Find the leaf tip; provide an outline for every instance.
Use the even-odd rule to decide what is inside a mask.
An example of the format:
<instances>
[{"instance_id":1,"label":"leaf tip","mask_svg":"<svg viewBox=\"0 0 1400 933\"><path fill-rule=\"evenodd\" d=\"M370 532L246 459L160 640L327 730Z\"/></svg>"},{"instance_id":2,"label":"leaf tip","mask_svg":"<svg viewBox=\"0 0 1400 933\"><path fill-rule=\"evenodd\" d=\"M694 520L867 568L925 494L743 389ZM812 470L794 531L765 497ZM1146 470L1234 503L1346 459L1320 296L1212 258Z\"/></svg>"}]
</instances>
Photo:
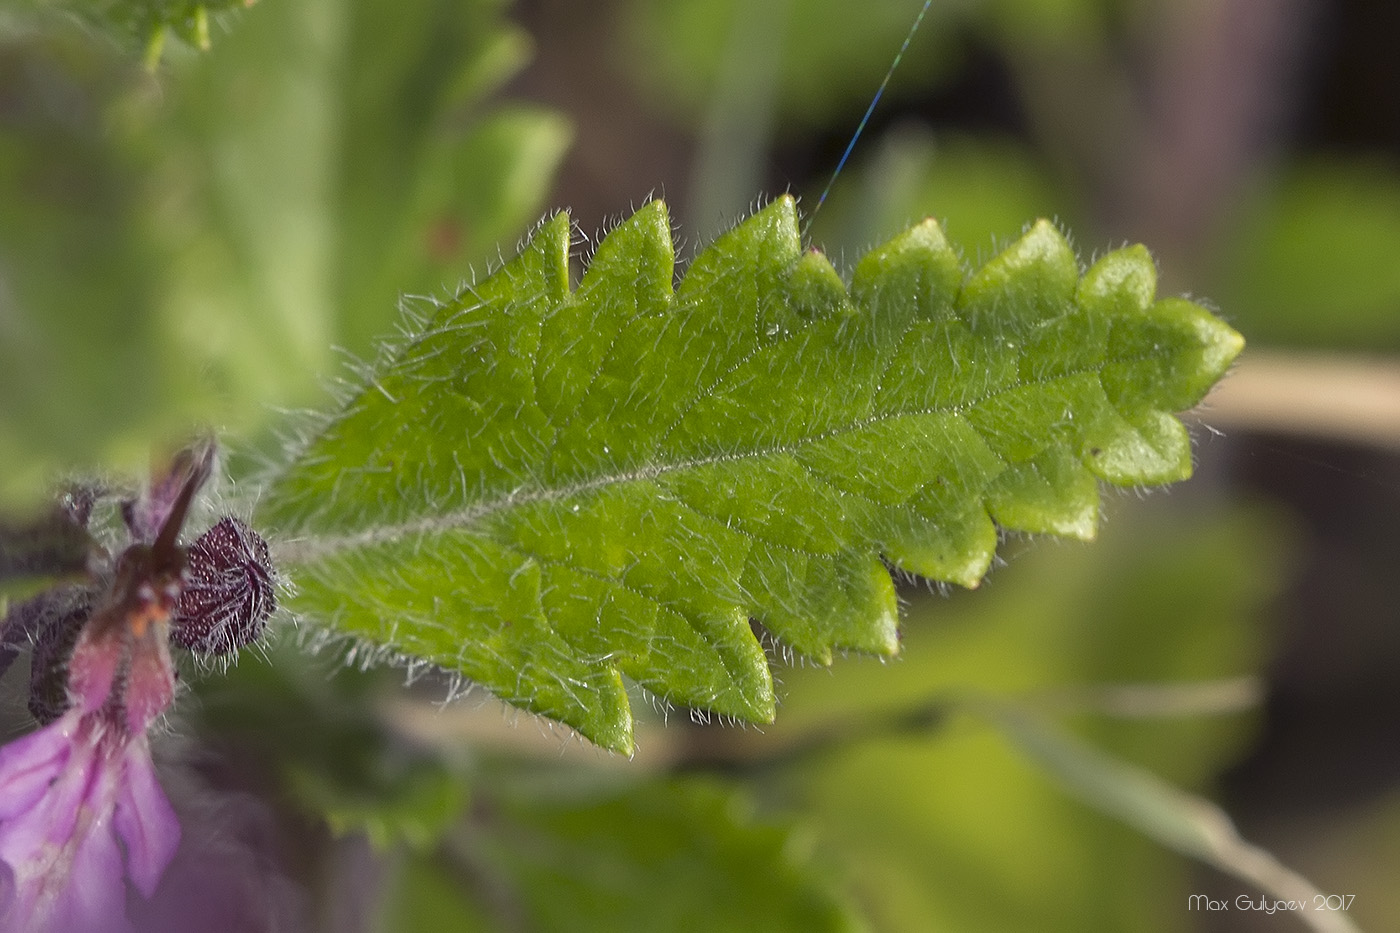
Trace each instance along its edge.
<instances>
[{"instance_id":1,"label":"leaf tip","mask_svg":"<svg viewBox=\"0 0 1400 933\"><path fill-rule=\"evenodd\" d=\"M536 230L528 239L533 240L543 237L548 238L556 237L562 232L566 237L571 229L572 221L570 213L564 208L549 215L541 222Z\"/></svg>"},{"instance_id":2,"label":"leaf tip","mask_svg":"<svg viewBox=\"0 0 1400 933\"><path fill-rule=\"evenodd\" d=\"M963 272L961 263L936 220L928 218L867 253L857 264L850 291L856 303L869 307L876 316L901 324L911 318L933 320L948 316L962 284Z\"/></svg>"},{"instance_id":3,"label":"leaf tip","mask_svg":"<svg viewBox=\"0 0 1400 933\"><path fill-rule=\"evenodd\" d=\"M876 629L879 634L879 642L876 648L878 654L887 657L893 657L899 655L901 648L901 641L899 635L899 618L897 609L888 609L882 612L876 624Z\"/></svg>"},{"instance_id":4,"label":"leaf tip","mask_svg":"<svg viewBox=\"0 0 1400 933\"><path fill-rule=\"evenodd\" d=\"M1218 367L1219 372L1223 376L1226 370L1243 351L1246 345L1246 340L1242 334L1221 320L1212 316L1216 338L1214 342L1214 365Z\"/></svg>"},{"instance_id":5,"label":"leaf tip","mask_svg":"<svg viewBox=\"0 0 1400 933\"><path fill-rule=\"evenodd\" d=\"M1034 222L1023 235L972 275L964 287L958 301L959 307L995 309L1008 302L1030 317L1036 317L1045 309L1072 298L1080 281L1078 261L1067 239L1051 221L1043 218Z\"/></svg>"},{"instance_id":6,"label":"leaf tip","mask_svg":"<svg viewBox=\"0 0 1400 933\"><path fill-rule=\"evenodd\" d=\"M1189 354L1190 368L1181 376L1181 393L1169 399L1175 410L1184 410L1195 404L1227 371L1245 347L1244 336L1203 306L1184 298L1168 298L1156 302L1152 308L1152 314L1186 340L1183 348Z\"/></svg>"},{"instance_id":7,"label":"leaf tip","mask_svg":"<svg viewBox=\"0 0 1400 933\"><path fill-rule=\"evenodd\" d=\"M606 739L599 742L600 746L611 752L628 759L634 758L636 751L635 742L632 732L628 732L611 740Z\"/></svg>"},{"instance_id":8,"label":"leaf tip","mask_svg":"<svg viewBox=\"0 0 1400 933\"><path fill-rule=\"evenodd\" d=\"M654 198L644 203L633 215L634 219L652 223L664 222L669 233L669 208L666 201L662 198Z\"/></svg>"},{"instance_id":9,"label":"leaf tip","mask_svg":"<svg viewBox=\"0 0 1400 933\"><path fill-rule=\"evenodd\" d=\"M1076 263L1074 252L1068 240L1055 223L1046 218L1039 218L1033 222L1025 232L1002 253L1003 256L1015 257L1023 264L1038 262L1064 265L1067 259L1072 265Z\"/></svg>"},{"instance_id":10,"label":"leaf tip","mask_svg":"<svg viewBox=\"0 0 1400 933\"><path fill-rule=\"evenodd\" d=\"M1100 308L1110 313L1130 313L1146 311L1155 297L1157 282L1156 266L1148 250L1140 243L1109 253L1094 263L1081 280L1077 292L1077 299L1083 305Z\"/></svg>"},{"instance_id":11,"label":"leaf tip","mask_svg":"<svg viewBox=\"0 0 1400 933\"><path fill-rule=\"evenodd\" d=\"M798 242L798 216L796 198L790 194L782 194L759 210L744 225L762 219L768 221L781 229L785 237L790 236L794 242Z\"/></svg>"},{"instance_id":12,"label":"leaf tip","mask_svg":"<svg viewBox=\"0 0 1400 933\"><path fill-rule=\"evenodd\" d=\"M586 716L582 721L570 721L564 717L549 716L567 722L589 741L609 751L630 759L636 752L633 718L630 703L623 694L620 702L611 705L609 709L599 710L600 716Z\"/></svg>"}]
</instances>

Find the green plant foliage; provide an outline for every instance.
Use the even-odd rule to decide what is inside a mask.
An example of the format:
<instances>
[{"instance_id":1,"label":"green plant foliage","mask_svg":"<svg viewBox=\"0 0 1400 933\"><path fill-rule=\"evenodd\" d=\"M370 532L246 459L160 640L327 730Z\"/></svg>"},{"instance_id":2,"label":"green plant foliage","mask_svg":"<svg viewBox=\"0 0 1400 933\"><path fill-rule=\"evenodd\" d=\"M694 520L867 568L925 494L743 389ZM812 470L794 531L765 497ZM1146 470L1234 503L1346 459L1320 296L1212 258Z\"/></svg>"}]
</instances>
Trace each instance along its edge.
<instances>
[{"instance_id":1,"label":"green plant foliage","mask_svg":"<svg viewBox=\"0 0 1400 933\"><path fill-rule=\"evenodd\" d=\"M434 933L446 929L468 933L479 931L495 931L506 927L505 923L492 917L488 909L488 898L474 898L471 886L473 879L467 878L440 859L416 857L403 860L398 867L392 888L382 902L380 924L374 928L389 933Z\"/></svg>"},{"instance_id":2,"label":"green plant foliage","mask_svg":"<svg viewBox=\"0 0 1400 933\"><path fill-rule=\"evenodd\" d=\"M504 18L503 0L299 0L259 3L235 16L207 55L175 57L154 75L144 72L106 37L56 14L13 25L0 13L0 66L16 99L0 137L0 277L0 504L35 505L56 470L145 472L152 444L175 443L200 422L256 439L274 409L307 404L318 397L318 377L338 360L334 347L368 355L375 337L391 328L400 294L433 294L457 287L463 269L495 259L499 242L514 242L538 216L571 133L562 116L534 105L499 103L497 93L530 57L529 38Z\"/></svg>"},{"instance_id":3,"label":"green plant foliage","mask_svg":"<svg viewBox=\"0 0 1400 933\"><path fill-rule=\"evenodd\" d=\"M243 406L239 421L269 405L304 404L314 396L317 375L330 368L336 347L353 354L370 354L374 339L392 326L401 294L435 294L460 284L461 269L496 258L499 241L519 237L542 209L550 178L572 135L562 116L528 104L490 104L490 99L529 59L529 37L502 18L501 0L440 0L406 5L388 0L307 0L254 7L218 49L181 74L170 110L162 172L173 190L185 193L180 220L159 230L174 267L169 300L176 353L196 361Z\"/></svg>"},{"instance_id":4,"label":"green plant foliage","mask_svg":"<svg viewBox=\"0 0 1400 933\"><path fill-rule=\"evenodd\" d=\"M55 468L123 467L137 473L148 454L115 450L115 437L143 435L143 445L162 433L149 416L168 386L170 363L162 355L153 308L159 287L150 245L130 233L142 211L131 164L102 126L103 116L119 101L135 69L111 48L65 22L50 31L0 30L0 62L12 100L0 137L0 359L0 505L35 507Z\"/></svg>"},{"instance_id":5,"label":"green plant foliage","mask_svg":"<svg viewBox=\"0 0 1400 933\"><path fill-rule=\"evenodd\" d=\"M388 850L400 844L422 849L434 841L458 818L466 802L465 788L459 777L441 767L440 762L424 759L404 760L372 744L360 747L358 756L353 741L367 736L350 732L341 736L342 767L328 768L325 760L315 760L309 768L292 759L284 775L285 783L301 807L323 818L334 835L343 836L361 833L379 850ZM351 766L343 767L346 758Z\"/></svg>"},{"instance_id":6,"label":"green plant foliage","mask_svg":"<svg viewBox=\"0 0 1400 933\"><path fill-rule=\"evenodd\" d=\"M623 752L632 748L631 715L623 674L666 700L751 721L771 721L775 703L768 661L750 618L797 652L825 663L841 648L891 655L898 649L896 598L886 564L929 578L975 587L994 558L998 527L1091 538L1097 526L1099 479L1122 485L1171 482L1191 473L1189 437L1171 412L1194 405L1240 350L1242 338L1198 306L1179 299L1153 301L1155 269L1140 246L1111 253L1082 275L1064 238L1044 221L980 270L966 271L934 222L926 221L865 256L848 290L821 253L801 250L794 201L784 197L721 238L698 257L674 293L672 240L664 204L651 202L602 241L578 290L568 287L568 217L547 221L519 257L448 305L390 353L340 411L322 424L266 491L259 520L295 542L283 555L298 567L293 609L395 651L458 671L509 701L569 724L597 743Z\"/></svg>"},{"instance_id":7,"label":"green plant foliage","mask_svg":"<svg viewBox=\"0 0 1400 933\"><path fill-rule=\"evenodd\" d=\"M785 123L811 124L848 120L850 112L858 115L882 77L919 9L918 0L875 0L859 4L831 0L632 0L623 8L627 52L621 62L635 77L638 91L657 102L657 111L667 118L698 123L742 60L745 49L762 48L766 57L776 59L775 80L778 118ZM927 84L945 71L955 56L948 4L935 3L930 9L895 80L895 87ZM746 92L766 95L768 90L749 87Z\"/></svg>"},{"instance_id":8,"label":"green plant foliage","mask_svg":"<svg viewBox=\"0 0 1400 933\"><path fill-rule=\"evenodd\" d=\"M1230 243L1214 258L1219 264L1219 295L1240 322L1266 342L1375 351L1400 347L1400 268L1393 260L1400 251L1400 170L1381 160L1331 160L1300 165L1282 174L1245 209Z\"/></svg>"},{"instance_id":9,"label":"green plant foliage","mask_svg":"<svg viewBox=\"0 0 1400 933\"><path fill-rule=\"evenodd\" d=\"M1094 547L1030 545L982 592L916 599L908 610L907 636L899 665L853 659L835 679L821 669L785 672L783 717L767 731L760 755L802 736L836 733L843 738L828 757L805 760L782 777L785 799L795 798L818 836L818 845L845 865L855 900L867 907L873 928L897 930L1052 931L1176 929L1197 868L1154 841L1066 796L1058 783L979 719L956 714L967 695L1012 698L1061 722L1094 746L1189 791L1206 792L1252 741L1254 713L1242 707L1182 704L1173 709L1152 699L1166 692L1185 699L1197 685L1208 700L1217 684L1245 683L1269 655L1267 609L1288 583L1291 534L1276 514L1213 503L1202 509L1162 497L1117 510ZM953 714L928 732L882 731L881 723L909 721L907 711L933 704ZM839 728L853 718L863 730Z\"/></svg>"},{"instance_id":10,"label":"green plant foliage","mask_svg":"<svg viewBox=\"0 0 1400 933\"><path fill-rule=\"evenodd\" d=\"M1024 147L1012 141L932 133L915 123L896 127L870 146L870 157L853 163L814 222L811 236L833 255L854 255L900 231L916 219L930 215L943 221L948 238L972 258L988 258L1023 231L1026 217L1051 216L1063 222L1072 217L1071 201L1057 191L1045 167Z\"/></svg>"},{"instance_id":11,"label":"green plant foliage","mask_svg":"<svg viewBox=\"0 0 1400 933\"><path fill-rule=\"evenodd\" d=\"M1014 703L983 703L979 714L995 725L1008 741L1081 801L1119 820L1173 850L1249 882L1275 898L1309 905L1325 893L1280 863L1270 853L1242 839L1226 811L1202 798L1184 792L1151 773L1110 757L1042 721L1040 717ZM1360 933L1345 914L1338 913L1313 926L1329 933Z\"/></svg>"},{"instance_id":12,"label":"green plant foliage","mask_svg":"<svg viewBox=\"0 0 1400 933\"><path fill-rule=\"evenodd\" d=\"M387 689L400 690L397 678L343 670L331 677L324 669L314 669L294 646L284 644L269 658L245 658L224 676L200 681L198 722L212 742L229 750L231 758L247 763L261 759L286 800L304 814L324 821L336 836L361 832L382 852L401 845L417 851L430 850L461 816L467 804L467 787L459 770L434 751L417 745L384 722L381 700ZM263 757L269 747L280 750L271 760Z\"/></svg>"},{"instance_id":13,"label":"green plant foliage","mask_svg":"<svg viewBox=\"0 0 1400 933\"><path fill-rule=\"evenodd\" d=\"M446 860L408 862L388 916L399 918L388 927L396 931L457 929L474 917L473 929L587 930L648 931L693 929L825 931L854 929L856 925L825 879L814 870L789 828L755 820L742 793L698 779L654 780L631 788L569 789L541 779L538 765L521 780L501 781L487 812L453 838Z\"/></svg>"},{"instance_id":14,"label":"green plant foliage","mask_svg":"<svg viewBox=\"0 0 1400 933\"><path fill-rule=\"evenodd\" d=\"M52 11L77 18L110 34L131 51L142 55L147 66L153 68L160 63L167 37L172 36L188 46L205 52L211 47L211 19L226 18L231 11L251 6L256 0L27 0L27 5L37 11Z\"/></svg>"}]
</instances>

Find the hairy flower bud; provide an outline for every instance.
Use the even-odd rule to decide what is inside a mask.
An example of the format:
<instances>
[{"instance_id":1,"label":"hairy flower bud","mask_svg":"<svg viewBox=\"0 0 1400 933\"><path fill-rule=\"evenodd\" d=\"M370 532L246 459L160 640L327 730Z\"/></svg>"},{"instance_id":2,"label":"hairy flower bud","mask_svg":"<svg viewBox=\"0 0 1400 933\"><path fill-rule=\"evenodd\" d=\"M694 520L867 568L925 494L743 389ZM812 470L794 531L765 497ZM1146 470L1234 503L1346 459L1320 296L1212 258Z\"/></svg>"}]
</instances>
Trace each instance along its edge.
<instances>
[{"instance_id":1,"label":"hairy flower bud","mask_svg":"<svg viewBox=\"0 0 1400 933\"><path fill-rule=\"evenodd\" d=\"M207 531L189 548L185 581L171 621L171 637L176 644L198 653L223 654L248 644L258 637L266 620L276 608L274 573L266 541L238 518L225 517Z\"/></svg>"}]
</instances>

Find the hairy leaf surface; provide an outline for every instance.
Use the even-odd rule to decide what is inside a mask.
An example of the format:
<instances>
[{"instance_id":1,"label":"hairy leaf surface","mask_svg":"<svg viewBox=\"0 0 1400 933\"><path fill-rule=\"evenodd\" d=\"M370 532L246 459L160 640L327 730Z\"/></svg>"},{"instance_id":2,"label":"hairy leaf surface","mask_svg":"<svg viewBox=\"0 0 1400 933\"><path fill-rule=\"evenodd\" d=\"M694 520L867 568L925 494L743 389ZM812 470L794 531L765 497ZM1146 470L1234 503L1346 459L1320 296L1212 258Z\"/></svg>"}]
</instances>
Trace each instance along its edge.
<instances>
[{"instance_id":1,"label":"hairy leaf surface","mask_svg":"<svg viewBox=\"0 0 1400 933\"><path fill-rule=\"evenodd\" d=\"M325 421L271 485L260 509L264 524L283 535L299 589L292 608L403 655L430 660L486 686L503 699L567 723L604 747L631 749L627 677L669 701L752 721L771 721L775 704L770 666L751 619L792 649L825 664L839 648L888 654L898 650L896 597L888 568L975 587L990 565L1001 528L1092 538L1097 524L1098 483L1159 484L1190 475L1190 438L1172 412L1194 405L1243 347L1239 335L1190 301L1155 298L1155 267L1141 246L1110 253L1083 274L1065 239L1044 220L980 270L968 271L930 220L864 256L848 288L822 254L801 249L794 201L782 197L701 252L676 288L670 225L662 202L649 203L601 242L578 289L570 289L568 216L548 220L516 259L461 295L390 352L343 408Z\"/></svg>"}]
</instances>

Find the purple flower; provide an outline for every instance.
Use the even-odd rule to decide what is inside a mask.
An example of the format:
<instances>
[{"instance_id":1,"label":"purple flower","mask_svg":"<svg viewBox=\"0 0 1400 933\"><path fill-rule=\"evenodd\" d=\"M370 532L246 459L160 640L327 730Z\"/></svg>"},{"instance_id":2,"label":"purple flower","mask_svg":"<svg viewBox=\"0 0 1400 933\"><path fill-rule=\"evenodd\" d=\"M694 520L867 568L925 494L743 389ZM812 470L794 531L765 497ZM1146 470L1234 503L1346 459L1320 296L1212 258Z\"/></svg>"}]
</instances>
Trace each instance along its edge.
<instances>
[{"instance_id":1,"label":"purple flower","mask_svg":"<svg viewBox=\"0 0 1400 933\"><path fill-rule=\"evenodd\" d=\"M172 621L177 621L191 646L216 651L236 647L255 637L272 607L272 572L265 542L239 521L227 518L198 541L190 556L177 540L194 493L211 472L212 448L204 446L181 455L143 498L124 504L123 512L134 541L102 575L110 580L103 588L63 587L16 607L5 619L5 637L26 630L34 639L34 692L30 705L48 725L0 749L0 929L44 933L113 933L132 929L127 915L128 881L143 898L151 898L180 843L181 828L154 772L147 731L174 700L175 676L169 649Z\"/></svg>"},{"instance_id":2,"label":"purple flower","mask_svg":"<svg viewBox=\"0 0 1400 933\"><path fill-rule=\"evenodd\" d=\"M48 726L0 749L0 924L3 929L43 931L125 931L126 878L146 897L154 891L180 840L179 824L155 777L146 731L173 698L174 679L164 623L178 588L154 588L138 568L129 570L123 597L98 612L89 621L69 659L69 709Z\"/></svg>"},{"instance_id":3,"label":"purple flower","mask_svg":"<svg viewBox=\"0 0 1400 933\"><path fill-rule=\"evenodd\" d=\"M49 726L0 749L0 885L0 926L8 930L110 933L126 930L126 878L144 895L150 897L179 843L180 826L156 779L145 734L133 736L121 726L75 708Z\"/></svg>"}]
</instances>

